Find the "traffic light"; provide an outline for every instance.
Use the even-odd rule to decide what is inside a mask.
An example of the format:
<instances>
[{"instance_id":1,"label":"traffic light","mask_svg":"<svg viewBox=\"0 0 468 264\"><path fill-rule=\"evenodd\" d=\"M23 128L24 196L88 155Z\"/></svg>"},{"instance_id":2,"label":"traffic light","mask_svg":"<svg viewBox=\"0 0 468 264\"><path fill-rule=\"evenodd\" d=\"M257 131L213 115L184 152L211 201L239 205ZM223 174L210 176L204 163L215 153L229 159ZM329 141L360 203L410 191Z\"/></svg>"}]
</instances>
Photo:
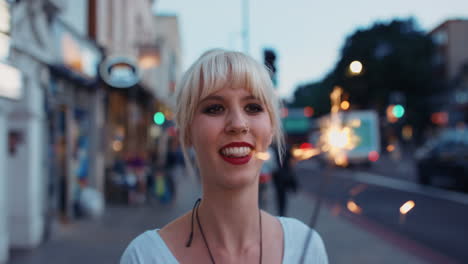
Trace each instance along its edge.
<instances>
[{"instance_id":1,"label":"traffic light","mask_svg":"<svg viewBox=\"0 0 468 264\"><path fill-rule=\"evenodd\" d=\"M310 106L306 106L305 108L304 106L304 116L307 117L312 117L314 113L314 109Z\"/></svg>"},{"instance_id":2,"label":"traffic light","mask_svg":"<svg viewBox=\"0 0 468 264\"><path fill-rule=\"evenodd\" d=\"M276 56L275 52L271 49L264 49L264 63L266 66L270 71L270 76L274 85L277 86L277 82L276 71L277 71L275 62L276 58Z\"/></svg>"},{"instance_id":3,"label":"traffic light","mask_svg":"<svg viewBox=\"0 0 468 264\"><path fill-rule=\"evenodd\" d=\"M404 107L402 105L398 104L394 106L392 110L393 115L397 118L401 118L404 115L405 111Z\"/></svg>"},{"instance_id":4,"label":"traffic light","mask_svg":"<svg viewBox=\"0 0 468 264\"><path fill-rule=\"evenodd\" d=\"M162 112L158 112L154 114L153 119L155 124L159 125L163 125L165 121L165 116Z\"/></svg>"},{"instance_id":5,"label":"traffic light","mask_svg":"<svg viewBox=\"0 0 468 264\"><path fill-rule=\"evenodd\" d=\"M396 122L403 117L405 113L405 109L404 105L406 105L406 95L402 92L398 91L394 91L390 93L389 98L389 105L387 108L387 118L391 123L395 123Z\"/></svg>"},{"instance_id":6,"label":"traffic light","mask_svg":"<svg viewBox=\"0 0 468 264\"><path fill-rule=\"evenodd\" d=\"M393 105L393 104L388 106L386 112L387 116L387 120L391 123L396 123L399 119L403 117L405 112L405 108L400 104Z\"/></svg>"}]
</instances>

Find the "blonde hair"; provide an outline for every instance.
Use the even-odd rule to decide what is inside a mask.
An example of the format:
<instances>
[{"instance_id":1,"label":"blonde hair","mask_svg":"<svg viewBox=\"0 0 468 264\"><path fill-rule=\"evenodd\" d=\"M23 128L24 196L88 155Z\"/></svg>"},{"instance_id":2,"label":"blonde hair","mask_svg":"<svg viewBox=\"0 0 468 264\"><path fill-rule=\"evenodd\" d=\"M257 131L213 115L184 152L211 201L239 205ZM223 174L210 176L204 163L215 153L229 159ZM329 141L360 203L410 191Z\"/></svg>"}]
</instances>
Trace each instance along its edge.
<instances>
[{"instance_id":1,"label":"blonde hair","mask_svg":"<svg viewBox=\"0 0 468 264\"><path fill-rule=\"evenodd\" d=\"M186 162L192 169L192 165L187 154L187 146L190 145L190 127L192 123L193 117L200 101L211 94L225 87L231 87L234 89L245 89L250 92L264 104L269 114L273 129L273 138L281 158L284 147L284 140L280 117L280 102L275 91L267 68L249 56L240 52L215 49L206 52L185 72L176 88L176 102L175 120L177 128L179 132L179 138Z\"/></svg>"}]
</instances>

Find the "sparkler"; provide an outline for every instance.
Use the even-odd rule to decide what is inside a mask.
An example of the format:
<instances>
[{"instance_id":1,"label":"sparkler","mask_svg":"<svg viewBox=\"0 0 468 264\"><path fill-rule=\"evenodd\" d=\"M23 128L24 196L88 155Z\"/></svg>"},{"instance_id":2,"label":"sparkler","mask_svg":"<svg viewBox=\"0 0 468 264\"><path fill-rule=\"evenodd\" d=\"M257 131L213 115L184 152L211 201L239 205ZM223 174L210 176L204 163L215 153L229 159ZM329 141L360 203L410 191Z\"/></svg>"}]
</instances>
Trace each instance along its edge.
<instances>
[{"instance_id":1,"label":"sparkler","mask_svg":"<svg viewBox=\"0 0 468 264\"><path fill-rule=\"evenodd\" d=\"M360 143L360 139L354 132L353 127L360 127L360 120L352 120L345 124L343 120L343 115L339 113L341 101L341 96L343 92L342 87L336 86L330 95L331 105L331 113L329 119L324 119L321 124L321 136L319 140L319 144L321 147L322 151L327 152L329 158L337 165L342 166L346 166L347 164L346 152L355 148Z\"/></svg>"}]
</instances>

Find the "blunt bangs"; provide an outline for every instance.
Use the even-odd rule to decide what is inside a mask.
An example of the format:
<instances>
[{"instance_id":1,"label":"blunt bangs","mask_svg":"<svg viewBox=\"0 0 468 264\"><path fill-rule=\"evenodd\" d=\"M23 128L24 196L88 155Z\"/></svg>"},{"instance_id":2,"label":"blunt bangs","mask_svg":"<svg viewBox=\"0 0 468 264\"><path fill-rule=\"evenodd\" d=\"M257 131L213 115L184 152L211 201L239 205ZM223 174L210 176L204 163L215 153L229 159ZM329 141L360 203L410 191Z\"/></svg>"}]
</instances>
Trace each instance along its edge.
<instances>
[{"instance_id":1,"label":"blunt bangs","mask_svg":"<svg viewBox=\"0 0 468 264\"><path fill-rule=\"evenodd\" d=\"M205 57L201 60L199 70L194 73L195 77L199 76L199 79L191 90L193 93L191 97L195 105L208 96L224 88L237 89L244 89L249 92L266 106L271 114L272 106L266 98L270 98L269 93L273 92L273 85L269 76L263 65L258 64L255 60L239 52L228 52L220 50L215 50L207 53ZM272 116L270 116L272 121L273 122Z\"/></svg>"},{"instance_id":2,"label":"blunt bangs","mask_svg":"<svg viewBox=\"0 0 468 264\"><path fill-rule=\"evenodd\" d=\"M179 131L180 140L185 157L186 148L190 143L190 126L198 106L199 102L208 96L224 88L237 89L245 89L264 104L269 114L273 129L275 141L281 154L284 145L279 110L279 101L275 93L267 68L250 57L240 52L230 51L216 49L205 52L186 72L176 87L177 102L176 105L175 117L176 125Z\"/></svg>"}]
</instances>

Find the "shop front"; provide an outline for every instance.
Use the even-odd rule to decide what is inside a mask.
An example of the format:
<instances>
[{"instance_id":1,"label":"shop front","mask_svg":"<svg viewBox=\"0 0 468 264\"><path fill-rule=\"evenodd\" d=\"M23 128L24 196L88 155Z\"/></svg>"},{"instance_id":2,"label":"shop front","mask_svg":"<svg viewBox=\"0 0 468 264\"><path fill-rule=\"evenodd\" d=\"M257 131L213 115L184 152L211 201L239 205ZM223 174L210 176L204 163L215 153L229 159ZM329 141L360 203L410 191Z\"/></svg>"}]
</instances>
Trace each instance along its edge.
<instances>
[{"instance_id":1,"label":"shop front","mask_svg":"<svg viewBox=\"0 0 468 264\"><path fill-rule=\"evenodd\" d=\"M0 84L0 213L0 263L4 263L8 258L8 253L10 241L9 237L10 233L8 226L8 210L9 212L8 195L9 191L8 184L8 178L7 157L15 150L16 145L20 143L18 138L8 130L8 115L12 102L19 100L22 96L22 72L8 62L10 50L10 10L7 2L0 0L0 75L1 79Z\"/></svg>"},{"instance_id":2,"label":"shop front","mask_svg":"<svg viewBox=\"0 0 468 264\"><path fill-rule=\"evenodd\" d=\"M17 100L21 97L22 91L22 74L17 68L5 63L4 64L0 58L0 75L2 79L0 83L0 212L2 212L0 215L0 264L7 260L8 256L9 243L8 216L5 212L8 212L8 191L7 157L15 151L16 145L20 143L20 139L14 134L8 132L7 125L7 117L9 110L9 105L11 101Z\"/></svg>"},{"instance_id":3,"label":"shop front","mask_svg":"<svg viewBox=\"0 0 468 264\"><path fill-rule=\"evenodd\" d=\"M49 164L49 175L50 189L48 203L50 218L54 218L57 214L63 223L83 214L80 202L80 195L84 188L91 188L95 191L102 193L103 189L103 146L101 142L104 126L104 91L100 85L98 74L98 67L103 57L102 52L98 45L84 36L80 35L59 19L55 19L52 24L53 40L56 51L56 57L50 66L51 74L46 99L46 110L50 159Z\"/></svg>"},{"instance_id":4,"label":"shop front","mask_svg":"<svg viewBox=\"0 0 468 264\"><path fill-rule=\"evenodd\" d=\"M108 201L130 203L136 202L129 189L144 189L141 184L145 181L148 164L150 160L151 146L150 128L152 123L155 106L155 99L153 94L142 84L139 64L128 57L122 56L115 56L107 59L101 66L101 74L103 81L107 84L106 139L106 197ZM130 187L134 185L139 187Z\"/></svg>"}]
</instances>

